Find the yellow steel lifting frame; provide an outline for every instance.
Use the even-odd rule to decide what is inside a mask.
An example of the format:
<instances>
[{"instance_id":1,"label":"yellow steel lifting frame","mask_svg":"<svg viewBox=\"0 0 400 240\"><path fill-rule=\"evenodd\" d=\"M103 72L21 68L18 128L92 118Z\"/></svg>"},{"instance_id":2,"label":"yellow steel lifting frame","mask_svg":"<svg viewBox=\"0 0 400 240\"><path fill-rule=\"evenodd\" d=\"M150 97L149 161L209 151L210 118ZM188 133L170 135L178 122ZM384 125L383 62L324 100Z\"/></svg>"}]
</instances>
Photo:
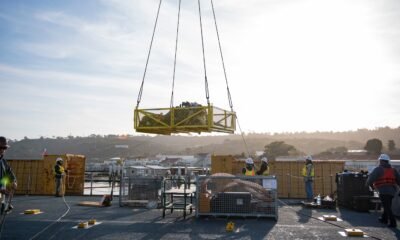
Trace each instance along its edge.
<instances>
[{"instance_id":1,"label":"yellow steel lifting frame","mask_svg":"<svg viewBox=\"0 0 400 240\"><path fill-rule=\"evenodd\" d=\"M222 109L210 105L206 106L184 107L161 108L143 109L134 109L134 128L138 132L169 135L179 133L198 132L196 133L207 132L211 132L234 133L236 126L236 112L224 110Z\"/></svg>"}]
</instances>

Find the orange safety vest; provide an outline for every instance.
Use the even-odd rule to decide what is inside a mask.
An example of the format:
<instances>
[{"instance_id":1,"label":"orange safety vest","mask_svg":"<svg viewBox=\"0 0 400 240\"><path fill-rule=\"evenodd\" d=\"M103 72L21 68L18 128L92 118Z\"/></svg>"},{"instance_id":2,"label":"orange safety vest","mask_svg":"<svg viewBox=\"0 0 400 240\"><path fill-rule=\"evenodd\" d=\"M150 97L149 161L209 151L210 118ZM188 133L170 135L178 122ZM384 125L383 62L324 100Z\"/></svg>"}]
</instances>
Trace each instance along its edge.
<instances>
[{"instance_id":1,"label":"orange safety vest","mask_svg":"<svg viewBox=\"0 0 400 240\"><path fill-rule=\"evenodd\" d=\"M253 167L252 170L249 171L246 167L246 170L245 175L248 176L255 176L255 171Z\"/></svg>"},{"instance_id":2,"label":"orange safety vest","mask_svg":"<svg viewBox=\"0 0 400 240\"><path fill-rule=\"evenodd\" d=\"M387 186L396 185L396 181L394 172L394 168L384 168L384 174L376 180L373 184L375 188L383 186Z\"/></svg>"}]
</instances>

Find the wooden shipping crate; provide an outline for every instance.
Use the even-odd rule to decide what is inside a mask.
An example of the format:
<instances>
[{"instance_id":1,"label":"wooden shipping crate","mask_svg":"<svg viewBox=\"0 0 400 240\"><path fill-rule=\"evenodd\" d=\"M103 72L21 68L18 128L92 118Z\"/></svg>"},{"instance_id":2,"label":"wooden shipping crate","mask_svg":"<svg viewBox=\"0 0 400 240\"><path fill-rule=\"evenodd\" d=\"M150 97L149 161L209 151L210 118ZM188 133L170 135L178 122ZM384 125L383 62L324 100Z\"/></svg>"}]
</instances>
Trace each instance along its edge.
<instances>
[{"instance_id":1,"label":"wooden shipping crate","mask_svg":"<svg viewBox=\"0 0 400 240\"><path fill-rule=\"evenodd\" d=\"M302 175L302 170L304 166L304 161L274 161L270 170L271 175L276 175L278 180L278 197L301 198L306 198L304 181ZM315 173L315 179L313 186L314 195L317 195L319 193L325 196L332 193L336 190L335 176L337 172L342 172L344 168L344 161L317 161L313 161Z\"/></svg>"},{"instance_id":2,"label":"wooden shipping crate","mask_svg":"<svg viewBox=\"0 0 400 240\"><path fill-rule=\"evenodd\" d=\"M85 157L82 155L73 155L67 154L66 157L67 155L66 169L68 169L68 174L66 178L65 177L66 186L66 190L65 190L67 195L83 195L84 189L84 184L85 162Z\"/></svg>"},{"instance_id":3,"label":"wooden shipping crate","mask_svg":"<svg viewBox=\"0 0 400 240\"><path fill-rule=\"evenodd\" d=\"M211 170L212 174L217 173L228 173L232 174L232 166L234 159L234 157L230 155L224 156L211 155Z\"/></svg>"},{"instance_id":4,"label":"wooden shipping crate","mask_svg":"<svg viewBox=\"0 0 400 240\"><path fill-rule=\"evenodd\" d=\"M305 163L304 161L269 161L270 175L274 175L277 177L278 185L278 197L291 198L304 198L306 197L304 180L302 174L302 170ZM332 193L336 190L336 186L335 179L336 173L343 171L345 161L331 160L314 160L315 179L313 186L314 195L321 194L325 196ZM212 173L222 172L237 175L241 175L242 168L246 166L243 160L238 160L231 156L212 156ZM258 169L260 165L260 161L255 161L256 168Z\"/></svg>"},{"instance_id":5,"label":"wooden shipping crate","mask_svg":"<svg viewBox=\"0 0 400 240\"><path fill-rule=\"evenodd\" d=\"M27 160L23 160L15 159L7 161L13 170L17 178L18 183L18 187L15 194L49 195L55 194L55 182L54 171L55 161L58 157L62 157L64 161L64 168L68 170L68 163L70 163L71 172L71 176L64 178L64 188L67 194L83 195L84 189L85 156L77 155L65 154L67 155L48 155L43 158L45 159Z\"/></svg>"}]
</instances>

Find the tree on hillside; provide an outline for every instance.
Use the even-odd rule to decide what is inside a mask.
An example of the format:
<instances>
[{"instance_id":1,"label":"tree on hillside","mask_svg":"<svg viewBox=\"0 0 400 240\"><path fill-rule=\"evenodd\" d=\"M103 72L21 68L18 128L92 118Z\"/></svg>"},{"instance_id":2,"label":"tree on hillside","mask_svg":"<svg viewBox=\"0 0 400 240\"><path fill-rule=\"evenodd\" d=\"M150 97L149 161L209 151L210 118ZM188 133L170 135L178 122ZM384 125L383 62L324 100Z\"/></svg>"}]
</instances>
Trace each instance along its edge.
<instances>
[{"instance_id":1,"label":"tree on hillside","mask_svg":"<svg viewBox=\"0 0 400 240\"><path fill-rule=\"evenodd\" d=\"M388 143L388 147L389 151L394 151L396 149L394 140L389 140Z\"/></svg>"},{"instance_id":2,"label":"tree on hillside","mask_svg":"<svg viewBox=\"0 0 400 240\"><path fill-rule=\"evenodd\" d=\"M264 147L264 151L267 156L270 160L274 160L279 156L288 156L296 153L298 151L297 150L294 146L287 144L283 141L276 141L269 144Z\"/></svg>"},{"instance_id":3,"label":"tree on hillside","mask_svg":"<svg viewBox=\"0 0 400 240\"><path fill-rule=\"evenodd\" d=\"M369 154L380 154L382 151L383 145L381 140L375 138L373 139L369 139L366 144L364 148L368 153Z\"/></svg>"}]
</instances>

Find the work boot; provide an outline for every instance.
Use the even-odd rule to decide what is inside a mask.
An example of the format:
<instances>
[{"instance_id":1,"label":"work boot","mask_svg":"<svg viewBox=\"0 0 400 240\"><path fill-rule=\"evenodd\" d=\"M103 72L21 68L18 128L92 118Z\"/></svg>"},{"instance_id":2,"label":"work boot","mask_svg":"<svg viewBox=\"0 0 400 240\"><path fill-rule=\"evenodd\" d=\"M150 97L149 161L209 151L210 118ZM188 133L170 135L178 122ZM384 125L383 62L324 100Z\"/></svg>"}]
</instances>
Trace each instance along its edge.
<instances>
[{"instance_id":1,"label":"work boot","mask_svg":"<svg viewBox=\"0 0 400 240\"><path fill-rule=\"evenodd\" d=\"M11 212L14 207L13 207L10 203L8 207L4 212L6 214L7 214Z\"/></svg>"}]
</instances>

